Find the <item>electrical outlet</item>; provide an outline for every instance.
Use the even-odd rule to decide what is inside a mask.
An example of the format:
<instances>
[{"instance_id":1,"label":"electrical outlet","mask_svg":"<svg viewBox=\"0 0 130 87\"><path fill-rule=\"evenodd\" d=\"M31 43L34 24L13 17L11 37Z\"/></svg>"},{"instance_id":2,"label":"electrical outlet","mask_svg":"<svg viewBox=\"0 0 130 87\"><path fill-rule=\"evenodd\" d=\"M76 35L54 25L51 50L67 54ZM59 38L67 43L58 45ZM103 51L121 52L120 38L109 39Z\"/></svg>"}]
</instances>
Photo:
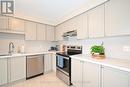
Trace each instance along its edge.
<instances>
[{"instance_id":1,"label":"electrical outlet","mask_svg":"<svg viewBox=\"0 0 130 87\"><path fill-rule=\"evenodd\" d=\"M124 52L130 52L130 46L124 46L123 49Z\"/></svg>"}]
</instances>

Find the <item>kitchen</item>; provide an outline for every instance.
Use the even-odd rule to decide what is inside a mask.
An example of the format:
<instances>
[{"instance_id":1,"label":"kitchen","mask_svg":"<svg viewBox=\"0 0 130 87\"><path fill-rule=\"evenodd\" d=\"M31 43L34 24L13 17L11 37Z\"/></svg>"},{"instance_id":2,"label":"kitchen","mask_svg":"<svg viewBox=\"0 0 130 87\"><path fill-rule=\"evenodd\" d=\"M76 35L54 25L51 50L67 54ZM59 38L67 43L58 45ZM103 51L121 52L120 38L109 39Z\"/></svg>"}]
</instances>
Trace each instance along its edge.
<instances>
[{"instance_id":1,"label":"kitchen","mask_svg":"<svg viewBox=\"0 0 130 87\"><path fill-rule=\"evenodd\" d=\"M130 87L130 38L129 33L130 35L129 22L130 24L129 0L84 0L76 1L72 0L66 1L51 1L47 0L38 2L34 0L33 1L19 0L14 0L15 8L14 6L15 12L12 14L2 14L0 17L0 87L116 87ZM43 7L42 11L40 6L44 6ZM30 6L27 5L30 4Z\"/></svg>"}]
</instances>

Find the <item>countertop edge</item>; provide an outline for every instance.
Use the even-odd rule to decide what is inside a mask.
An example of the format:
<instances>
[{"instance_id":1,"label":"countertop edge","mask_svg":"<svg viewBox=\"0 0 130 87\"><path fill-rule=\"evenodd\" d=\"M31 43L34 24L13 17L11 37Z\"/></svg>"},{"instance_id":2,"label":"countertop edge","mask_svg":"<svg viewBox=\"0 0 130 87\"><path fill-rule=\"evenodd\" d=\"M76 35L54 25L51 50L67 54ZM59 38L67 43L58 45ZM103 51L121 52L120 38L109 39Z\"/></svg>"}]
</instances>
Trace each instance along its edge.
<instances>
[{"instance_id":1,"label":"countertop edge","mask_svg":"<svg viewBox=\"0 0 130 87\"><path fill-rule=\"evenodd\" d=\"M20 53L17 53L12 55L6 56L0 56L0 59L7 58L15 57L28 56L35 55L39 55L44 54L42 55L47 54L56 54L57 52L61 52L59 51L44 51L46 52L41 52L29 53L22 53L24 54Z\"/></svg>"},{"instance_id":2,"label":"countertop edge","mask_svg":"<svg viewBox=\"0 0 130 87\"><path fill-rule=\"evenodd\" d=\"M110 64L110 63L103 62L104 61L100 62L100 60L99 61L95 59L96 61L95 61L90 56L87 56L86 58L81 57L81 55L79 56L80 58L78 58L78 55L76 56L74 55L74 56L71 56L71 58L76 59L76 60L80 60L80 61L86 61L86 62L90 62L90 63L98 64L98 65L105 66L105 67L111 67L111 68L114 68L122 71L125 71L130 73L130 66L125 66L120 64L120 65L119 64L116 64L116 61L115 64ZM118 59L116 59L118 63ZM108 61L111 62L111 60ZM89 57L88 59L87 57ZM91 59L90 58L91 58ZM125 64L125 63L124 63ZM126 65L127 65L127 64ZM129 65L130 65L130 64ZM129 68L128 68L129 67Z\"/></svg>"}]
</instances>

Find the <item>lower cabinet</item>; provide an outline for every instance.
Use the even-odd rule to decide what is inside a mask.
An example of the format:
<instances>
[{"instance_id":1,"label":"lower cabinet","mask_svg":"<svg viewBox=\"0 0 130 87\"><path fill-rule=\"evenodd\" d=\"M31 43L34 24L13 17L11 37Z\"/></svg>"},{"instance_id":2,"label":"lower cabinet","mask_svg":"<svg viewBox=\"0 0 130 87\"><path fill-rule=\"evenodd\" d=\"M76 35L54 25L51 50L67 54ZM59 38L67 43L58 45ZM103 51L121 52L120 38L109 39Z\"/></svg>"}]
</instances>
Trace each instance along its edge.
<instances>
[{"instance_id":1,"label":"lower cabinet","mask_svg":"<svg viewBox=\"0 0 130 87\"><path fill-rule=\"evenodd\" d=\"M103 66L99 64L94 64L94 63L79 61L81 60L72 59L72 61L71 66L72 64L71 71L72 69L71 74L72 78L71 76L72 83L74 87L130 87L130 73L123 71L117 69L104 66Z\"/></svg>"},{"instance_id":2,"label":"lower cabinet","mask_svg":"<svg viewBox=\"0 0 130 87\"><path fill-rule=\"evenodd\" d=\"M50 54L45 54L44 57L44 73L48 73L48 72L52 71L52 55Z\"/></svg>"},{"instance_id":3,"label":"lower cabinet","mask_svg":"<svg viewBox=\"0 0 130 87\"><path fill-rule=\"evenodd\" d=\"M7 73L8 75L7 70L8 72L7 68L8 70L7 66L8 68L7 64L8 66L7 62L8 64L7 59L8 58L3 58L5 59L0 59L0 86L8 83L8 78Z\"/></svg>"},{"instance_id":4,"label":"lower cabinet","mask_svg":"<svg viewBox=\"0 0 130 87\"><path fill-rule=\"evenodd\" d=\"M78 60L72 59L71 64L71 81L73 85L73 86L78 87L82 87L83 83L83 77L82 79L83 71L83 62Z\"/></svg>"},{"instance_id":5,"label":"lower cabinet","mask_svg":"<svg viewBox=\"0 0 130 87\"><path fill-rule=\"evenodd\" d=\"M26 77L26 57L13 57L15 58L11 58L10 61L10 82L13 82L19 80L27 78Z\"/></svg>"},{"instance_id":6,"label":"lower cabinet","mask_svg":"<svg viewBox=\"0 0 130 87\"><path fill-rule=\"evenodd\" d=\"M1 85L5 85L9 83L15 82L16 81L21 80L26 78L26 57L24 56L21 57L7 58L0 59L0 86L1 87Z\"/></svg>"},{"instance_id":7,"label":"lower cabinet","mask_svg":"<svg viewBox=\"0 0 130 87\"><path fill-rule=\"evenodd\" d=\"M129 73L115 69L107 67L102 67L102 87L130 87L130 73Z\"/></svg>"},{"instance_id":8,"label":"lower cabinet","mask_svg":"<svg viewBox=\"0 0 130 87\"><path fill-rule=\"evenodd\" d=\"M72 68L71 74L72 72L71 79L72 77L71 81L72 79L72 84L76 87L100 87L100 65L98 65L90 63L77 60L73 59L72 60L72 64L71 62L72 65L71 70Z\"/></svg>"},{"instance_id":9,"label":"lower cabinet","mask_svg":"<svg viewBox=\"0 0 130 87\"><path fill-rule=\"evenodd\" d=\"M83 87L100 87L100 65L95 64L87 62L84 62L83 67Z\"/></svg>"},{"instance_id":10,"label":"lower cabinet","mask_svg":"<svg viewBox=\"0 0 130 87\"><path fill-rule=\"evenodd\" d=\"M52 53L52 67L53 71L57 72L56 71L56 54L54 53Z\"/></svg>"}]
</instances>

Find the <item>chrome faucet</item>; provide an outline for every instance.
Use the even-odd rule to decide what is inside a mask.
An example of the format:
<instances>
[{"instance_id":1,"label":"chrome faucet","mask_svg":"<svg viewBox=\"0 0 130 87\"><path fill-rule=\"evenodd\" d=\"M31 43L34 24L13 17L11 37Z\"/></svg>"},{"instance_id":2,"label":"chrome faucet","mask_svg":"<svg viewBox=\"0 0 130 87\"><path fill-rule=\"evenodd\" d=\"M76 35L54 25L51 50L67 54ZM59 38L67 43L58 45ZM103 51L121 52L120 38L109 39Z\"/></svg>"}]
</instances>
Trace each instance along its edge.
<instances>
[{"instance_id":1,"label":"chrome faucet","mask_svg":"<svg viewBox=\"0 0 130 87\"><path fill-rule=\"evenodd\" d=\"M15 46L14 46L13 42L10 42L9 45L9 54L12 54L14 51Z\"/></svg>"}]
</instances>

